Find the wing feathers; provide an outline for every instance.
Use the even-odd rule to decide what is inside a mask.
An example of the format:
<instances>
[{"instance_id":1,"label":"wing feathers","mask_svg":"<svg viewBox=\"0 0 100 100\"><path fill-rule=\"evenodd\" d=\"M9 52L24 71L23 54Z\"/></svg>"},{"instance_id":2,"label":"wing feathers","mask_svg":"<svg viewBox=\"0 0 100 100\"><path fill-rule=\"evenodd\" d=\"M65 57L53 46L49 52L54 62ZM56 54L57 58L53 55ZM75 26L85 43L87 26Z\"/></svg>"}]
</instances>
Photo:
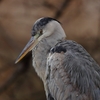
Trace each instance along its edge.
<instances>
[{"instance_id":1,"label":"wing feathers","mask_svg":"<svg viewBox=\"0 0 100 100\"><path fill-rule=\"evenodd\" d=\"M63 53L59 51L56 52L56 49L53 49L54 50L53 53L48 56L47 64L47 68L46 73L48 73L47 76L48 77L47 80L48 93L52 93L51 94L54 99L55 100L100 100L100 68L93 59L86 51L84 48L75 42L71 41L68 41L61 43L62 47L63 45L63 50L65 50L66 48L66 52L63 52ZM59 48L59 46L60 44L57 44L57 49L58 49L61 50L62 50L60 45L60 49ZM56 46L54 47L56 48ZM65 46L65 49L64 48Z\"/></svg>"}]
</instances>

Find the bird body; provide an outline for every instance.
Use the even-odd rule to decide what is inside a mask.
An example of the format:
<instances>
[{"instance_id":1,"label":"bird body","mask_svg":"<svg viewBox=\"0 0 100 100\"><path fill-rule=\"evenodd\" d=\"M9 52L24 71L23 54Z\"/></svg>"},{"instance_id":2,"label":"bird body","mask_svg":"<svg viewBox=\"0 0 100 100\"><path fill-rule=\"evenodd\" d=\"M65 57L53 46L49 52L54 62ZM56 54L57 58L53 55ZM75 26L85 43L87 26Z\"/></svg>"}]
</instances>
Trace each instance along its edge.
<instances>
[{"instance_id":1,"label":"bird body","mask_svg":"<svg viewBox=\"0 0 100 100\"><path fill-rule=\"evenodd\" d=\"M32 64L37 73L43 81L46 94L47 100L100 100L100 68L99 66L86 50L79 44L71 40L65 40L66 36L64 31L59 22L56 20L52 18L46 17L47 18L42 18L36 21L33 27L32 32L32 37L24 49L19 56L16 62L17 62L23 58L28 52L32 50Z\"/></svg>"},{"instance_id":2,"label":"bird body","mask_svg":"<svg viewBox=\"0 0 100 100\"><path fill-rule=\"evenodd\" d=\"M53 54L51 49L51 55L48 58L47 68L46 72L47 78L46 77L47 87L48 93L51 93L51 96L54 97L54 100L100 100L100 70L99 66L94 60L87 52L82 46L75 42L70 40L66 40L68 41L62 41L62 42L57 44L53 49ZM65 52L64 47L66 50ZM64 49L64 52L63 51Z\"/></svg>"}]
</instances>

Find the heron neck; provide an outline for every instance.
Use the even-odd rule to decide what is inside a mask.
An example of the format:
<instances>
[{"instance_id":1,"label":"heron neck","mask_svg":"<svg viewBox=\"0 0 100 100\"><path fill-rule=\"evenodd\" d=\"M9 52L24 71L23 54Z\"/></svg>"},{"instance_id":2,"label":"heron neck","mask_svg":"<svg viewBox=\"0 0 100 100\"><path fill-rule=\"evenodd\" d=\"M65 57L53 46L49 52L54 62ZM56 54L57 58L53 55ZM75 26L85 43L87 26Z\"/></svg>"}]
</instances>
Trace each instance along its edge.
<instances>
[{"instance_id":1,"label":"heron neck","mask_svg":"<svg viewBox=\"0 0 100 100\"><path fill-rule=\"evenodd\" d=\"M53 40L50 42L49 39L45 39L39 43L32 51L32 63L34 64L32 64L39 77L44 81L45 81L45 77L46 65L47 61L46 63L47 59L47 57L51 48L59 41Z\"/></svg>"},{"instance_id":2,"label":"heron neck","mask_svg":"<svg viewBox=\"0 0 100 100\"><path fill-rule=\"evenodd\" d=\"M33 64L32 64L35 69L37 73L44 82L45 78L45 74L46 68L47 59L50 49L56 45L59 41L66 38L66 36L64 30L60 27L61 28L57 28L54 33L50 36L46 38L45 38L39 42L39 43L32 51L32 60Z\"/></svg>"}]
</instances>

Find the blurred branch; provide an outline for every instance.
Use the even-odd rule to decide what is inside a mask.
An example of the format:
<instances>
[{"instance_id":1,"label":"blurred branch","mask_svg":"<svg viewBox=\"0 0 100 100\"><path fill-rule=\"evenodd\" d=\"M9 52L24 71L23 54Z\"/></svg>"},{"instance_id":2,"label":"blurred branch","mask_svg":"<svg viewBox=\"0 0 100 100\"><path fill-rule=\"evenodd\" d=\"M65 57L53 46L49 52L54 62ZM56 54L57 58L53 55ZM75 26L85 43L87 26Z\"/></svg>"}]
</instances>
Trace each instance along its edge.
<instances>
[{"instance_id":1,"label":"blurred branch","mask_svg":"<svg viewBox=\"0 0 100 100\"><path fill-rule=\"evenodd\" d=\"M55 14L54 18L59 19L57 18L61 17L62 14L65 8L68 7L68 6L71 1L72 0L64 0L64 2L63 2L61 7Z\"/></svg>"},{"instance_id":2,"label":"blurred branch","mask_svg":"<svg viewBox=\"0 0 100 100\"><path fill-rule=\"evenodd\" d=\"M3 0L0 0L1 3Z\"/></svg>"},{"instance_id":3,"label":"blurred branch","mask_svg":"<svg viewBox=\"0 0 100 100\"><path fill-rule=\"evenodd\" d=\"M95 48L99 50L100 48L100 6L98 10L99 10L98 14L99 13L98 26L98 35L96 40L95 41L95 46L94 51L95 49Z\"/></svg>"},{"instance_id":4,"label":"blurred branch","mask_svg":"<svg viewBox=\"0 0 100 100\"><path fill-rule=\"evenodd\" d=\"M24 58L20 64L16 65L17 69L16 68L15 72L13 72L12 76L7 79L5 83L1 86L0 87L0 93L4 92L16 79L17 78L22 74L27 71L28 71L29 67L30 60L31 56L31 54L28 55Z\"/></svg>"},{"instance_id":5,"label":"blurred branch","mask_svg":"<svg viewBox=\"0 0 100 100\"><path fill-rule=\"evenodd\" d=\"M11 62L8 63L2 66L2 68L0 68L0 73L5 71L12 67L13 66L15 65Z\"/></svg>"},{"instance_id":6,"label":"blurred branch","mask_svg":"<svg viewBox=\"0 0 100 100\"><path fill-rule=\"evenodd\" d=\"M53 5L49 3L45 0L43 4L45 6L51 9L56 7L53 6L55 5Z\"/></svg>"},{"instance_id":7,"label":"blurred branch","mask_svg":"<svg viewBox=\"0 0 100 100\"><path fill-rule=\"evenodd\" d=\"M14 38L13 40L9 35L10 34L6 32L3 28L0 22L0 33L3 33L1 34L0 35L3 39L4 43L5 41L7 45L9 48L12 48L16 50L14 51L19 50L19 46L17 44L15 40L14 42Z\"/></svg>"},{"instance_id":8,"label":"blurred branch","mask_svg":"<svg viewBox=\"0 0 100 100\"><path fill-rule=\"evenodd\" d=\"M66 7L68 7L68 6L71 1L72 0L64 0L64 1L61 6L55 13L54 18L56 19L60 17L61 17L62 14ZM45 1L44 4L46 7L51 8L49 9L55 8L55 6L51 4L49 4L49 3Z\"/></svg>"},{"instance_id":9,"label":"blurred branch","mask_svg":"<svg viewBox=\"0 0 100 100\"><path fill-rule=\"evenodd\" d=\"M4 48L0 50L2 51L0 54L0 58L2 62L3 60L3 65L1 65L0 70L1 73L5 73L6 71L10 69L10 67L16 67L16 69L8 79L5 79L7 80L3 83L4 84L0 86L0 93L4 92L7 88L9 88L10 85L14 83L19 76L28 71L31 57L31 53L24 58L21 62L15 65L14 66L14 61L12 61L11 57L8 56L10 56L9 52L15 52L15 51L20 49L20 48L15 41L15 40L10 37L8 32L6 32L3 28L1 24L0 25L0 34L1 32L0 37L1 41L0 39L1 43L0 41L1 45L1 48ZM6 61L6 65L5 63Z\"/></svg>"}]
</instances>

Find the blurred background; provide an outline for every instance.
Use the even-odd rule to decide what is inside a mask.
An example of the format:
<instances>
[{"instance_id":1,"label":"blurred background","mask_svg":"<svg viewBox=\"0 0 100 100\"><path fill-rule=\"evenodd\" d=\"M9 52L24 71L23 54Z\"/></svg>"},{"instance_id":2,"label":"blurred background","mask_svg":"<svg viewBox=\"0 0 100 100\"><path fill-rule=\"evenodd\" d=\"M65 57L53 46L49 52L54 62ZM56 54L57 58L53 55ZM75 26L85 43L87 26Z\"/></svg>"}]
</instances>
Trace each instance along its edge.
<instances>
[{"instance_id":1,"label":"blurred background","mask_svg":"<svg viewBox=\"0 0 100 100\"><path fill-rule=\"evenodd\" d=\"M57 19L61 22L64 29L67 35L67 39L70 39L76 41L84 46L84 47L98 63L100 66L100 0L0 0L0 100L46 100L45 95L45 94L42 82L35 72L33 66L32 68L31 59L31 53L26 56L22 61L15 65L14 63L17 57L28 41L30 39L31 35L31 31L33 23L39 18L49 16Z\"/></svg>"}]
</instances>

